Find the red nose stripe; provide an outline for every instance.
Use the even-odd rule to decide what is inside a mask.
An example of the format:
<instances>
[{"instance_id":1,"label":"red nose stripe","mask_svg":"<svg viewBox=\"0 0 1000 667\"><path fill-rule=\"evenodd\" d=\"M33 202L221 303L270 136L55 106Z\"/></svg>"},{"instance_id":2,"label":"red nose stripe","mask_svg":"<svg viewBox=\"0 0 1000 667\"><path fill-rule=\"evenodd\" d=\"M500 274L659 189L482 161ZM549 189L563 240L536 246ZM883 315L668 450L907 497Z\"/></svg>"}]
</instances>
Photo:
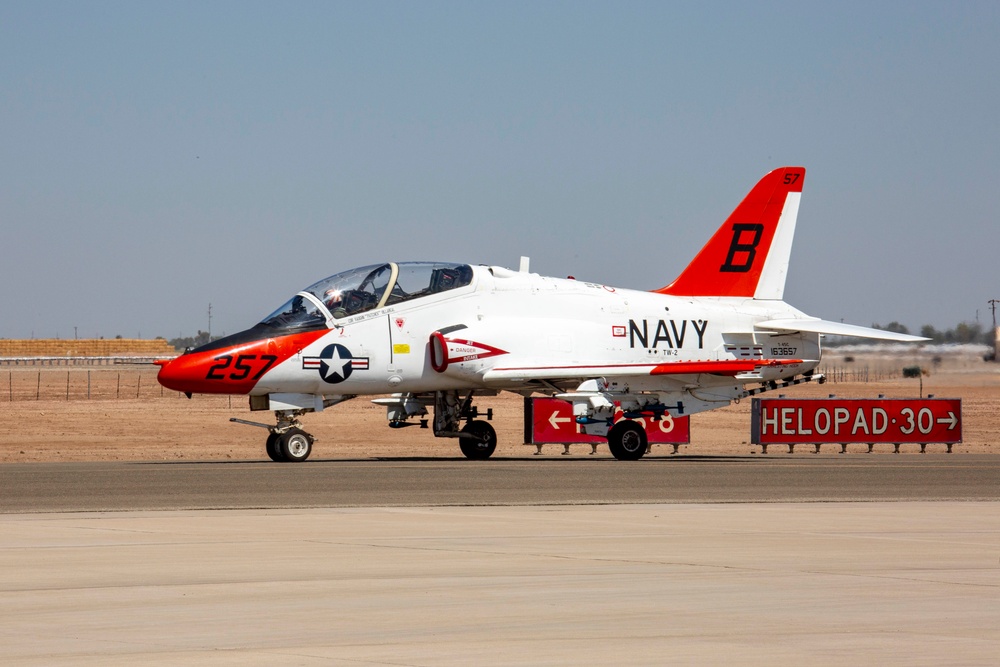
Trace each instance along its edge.
<instances>
[{"instance_id":1,"label":"red nose stripe","mask_svg":"<svg viewBox=\"0 0 1000 667\"><path fill-rule=\"evenodd\" d=\"M321 330L254 341L232 347L185 354L172 360L161 362L158 380L163 386L177 391L194 393L247 394L267 372L292 356L299 353L307 346L325 334L327 330Z\"/></svg>"}]
</instances>

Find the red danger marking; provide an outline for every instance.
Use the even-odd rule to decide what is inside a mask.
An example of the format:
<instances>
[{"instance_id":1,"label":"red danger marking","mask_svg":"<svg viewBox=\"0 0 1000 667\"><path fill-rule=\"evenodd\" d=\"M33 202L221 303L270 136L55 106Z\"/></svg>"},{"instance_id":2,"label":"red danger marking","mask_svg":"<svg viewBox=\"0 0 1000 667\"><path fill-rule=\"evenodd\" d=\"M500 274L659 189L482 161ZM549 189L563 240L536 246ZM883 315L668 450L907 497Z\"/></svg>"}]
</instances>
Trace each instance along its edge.
<instances>
[{"instance_id":1,"label":"red danger marking","mask_svg":"<svg viewBox=\"0 0 1000 667\"><path fill-rule=\"evenodd\" d=\"M572 404L562 400L550 398L532 398L530 408L526 405L526 442L537 444L606 443L607 438L582 433L573 415ZM690 425L688 416L675 417L665 414L663 418L655 421L650 418L639 418L632 420L644 426L649 444L686 444L690 442Z\"/></svg>"},{"instance_id":2,"label":"red danger marking","mask_svg":"<svg viewBox=\"0 0 1000 667\"><path fill-rule=\"evenodd\" d=\"M756 444L886 443L957 443L962 442L961 399L833 399L753 399L751 443Z\"/></svg>"}]
</instances>

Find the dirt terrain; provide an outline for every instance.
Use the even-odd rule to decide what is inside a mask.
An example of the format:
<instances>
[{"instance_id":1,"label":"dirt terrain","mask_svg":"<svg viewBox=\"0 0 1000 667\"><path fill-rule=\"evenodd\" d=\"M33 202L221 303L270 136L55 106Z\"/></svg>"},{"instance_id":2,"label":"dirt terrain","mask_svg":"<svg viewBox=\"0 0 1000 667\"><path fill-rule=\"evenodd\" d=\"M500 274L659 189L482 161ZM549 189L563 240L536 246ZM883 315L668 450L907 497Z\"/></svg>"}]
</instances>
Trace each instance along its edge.
<instances>
[{"instance_id":1,"label":"dirt terrain","mask_svg":"<svg viewBox=\"0 0 1000 667\"><path fill-rule=\"evenodd\" d=\"M160 387L155 380L156 366L88 367L17 366L0 368L0 462L56 461L264 459L265 430L228 422L231 417L271 423L274 416L266 412L250 413L245 397L195 395L191 400ZM872 398L882 394L889 398L918 397L921 380L901 377L903 366L920 365L929 373L921 379L923 395L963 399L963 443L955 446L953 452L1000 453L1000 364L986 363L973 353L904 352L863 358L846 350L824 355L826 383L791 387L765 396L814 397ZM460 456L456 440L434 438L430 430L413 427L401 430L388 429L384 409L361 397L317 414L305 415L303 425L317 437L313 458ZM750 400L691 417L691 445L681 446L681 454L760 454L760 447L750 445ZM495 456L523 456L535 453L535 447L523 445L522 397L510 394L476 400L481 411L492 408L500 442ZM570 456L589 457L591 448L583 444L571 446ZM546 445L542 456L562 456L562 446ZM656 446L651 455L670 456L671 446ZM861 455L868 447L856 444L848 448L849 455ZM840 446L824 446L822 455L836 455ZM892 445L876 446L876 454L892 453ZM918 453L918 445L903 445L903 454ZM771 447L768 455L785 455L785 447ZM812 447L799 447L794 455L811 455ZM928 445L928 452L944 451L944 445ZM598 449L598 456L611 456L604 445Z\"/></svg>"}]
</instances>

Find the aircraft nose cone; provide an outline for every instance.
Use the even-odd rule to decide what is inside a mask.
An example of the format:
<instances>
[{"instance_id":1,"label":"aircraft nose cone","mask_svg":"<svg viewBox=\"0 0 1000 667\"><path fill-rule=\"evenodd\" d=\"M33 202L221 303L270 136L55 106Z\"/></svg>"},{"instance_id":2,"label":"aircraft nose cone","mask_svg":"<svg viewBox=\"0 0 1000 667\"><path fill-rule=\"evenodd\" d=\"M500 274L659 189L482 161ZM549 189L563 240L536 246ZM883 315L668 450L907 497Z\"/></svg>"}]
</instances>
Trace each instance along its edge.
<instances>
[{"instance_id":1,"label":"aircraft nose cone","mask_svg":"<svg viewBox=\"0 0 1000 667\"><path fill-rule=\"evenodd\" d=\"M156 360L154 363L160 366L157 376L157 381L166 388L173 389L177 389L174 385L176 379L176 371L170 367L174 360Z\"/></svg>"},{"instance_id":2,"label":"aircraft nose cone","mask_svg":"<svg viewBox=\"0 0 1000 667\"><path fill-rule=\"evenodd\" d=\"M161 366L156 379L160 384L169 389L184 392L194 391L192 385L200 378L194 374L195 368L182 356L170 360L159 360L154 362Z\"/></svg>"}]
</instances>

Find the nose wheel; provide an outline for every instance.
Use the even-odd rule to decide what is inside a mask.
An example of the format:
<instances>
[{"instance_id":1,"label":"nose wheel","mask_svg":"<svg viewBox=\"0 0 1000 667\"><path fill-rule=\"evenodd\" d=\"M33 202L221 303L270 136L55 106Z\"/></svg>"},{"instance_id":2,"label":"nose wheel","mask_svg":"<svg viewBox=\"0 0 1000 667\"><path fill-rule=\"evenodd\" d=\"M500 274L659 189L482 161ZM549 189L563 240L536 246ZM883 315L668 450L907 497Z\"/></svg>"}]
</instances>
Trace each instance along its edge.
<instances>
[{"instance_id":1,"label":"nose wheel","mask_svg":"<svg viewBox=\"0 0 1000 667\"><path fill-rule=\"evenodd\" d=\"M293 411L276 411L277 424L274 426L231 417L231 422L264 428L269 431L265 444L265 449L269 459L276 462L303 462L309 458L315 437L304 431L297 419L300 413Z\"/></svg>"},{"instance_id":2,"label":"nose wheel","mask_svg":"<svg viewBox=\"0 0 1000 667\"><path fill-rule=\"evenodd\" d=\"M292 428L282 433L270 433L266 441L266 449L268 457L274 462L303 462L309 457L314 439L311 435L298 428Z\"/></svg>"},{"instance_id":3,"label":"nose wheel","mask_svg":"<svg viewBox=\"0 0 1000 667\"><path fill-rule=\"evenodd\" d=\"M270 433L267 438L266 443L266 452L271 461L278 462L284 461L279 449L278 444L279 434L275 433Z\"/></svg>"}]
</instances>

